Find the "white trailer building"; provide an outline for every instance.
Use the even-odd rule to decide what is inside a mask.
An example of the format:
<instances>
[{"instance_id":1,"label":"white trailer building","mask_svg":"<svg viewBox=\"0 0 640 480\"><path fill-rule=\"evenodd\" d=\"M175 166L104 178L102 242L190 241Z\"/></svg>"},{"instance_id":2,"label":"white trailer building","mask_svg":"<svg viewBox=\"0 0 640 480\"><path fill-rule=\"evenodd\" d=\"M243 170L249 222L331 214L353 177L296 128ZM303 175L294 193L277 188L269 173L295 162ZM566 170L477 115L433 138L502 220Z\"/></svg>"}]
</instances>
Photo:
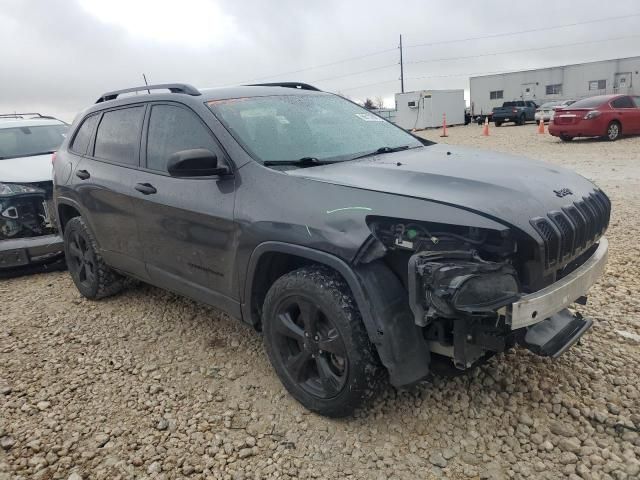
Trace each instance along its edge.
<instances>
[{"instance_id":1,"label":"white trailer building","mask_svg":"<svg viewBox=\"0 0 640 480\"><path fill-rule=\"evenodd\" d=\"M603 94L619 93L640 95L640 57L631 57L524 71L473 77L470 78L470 96L472 112L476 115L491 112L494 107L501 106L504 101L519 100L533 100L540 104L549 101L580 98Z\"/></svg>"},{"instance_id":2,"label":"white trailer building","mask_svg":"<svg viewBox=\"0 0 640 480\"><path fill-rule=\"evenodd\" d=\"M443 114L446 114L447 125L453 125L464 124L465 109L464 90L425 90L395 94L396 112L394 123L405 129L422 129L443 126Z\"/></svg>"}]
</instances>

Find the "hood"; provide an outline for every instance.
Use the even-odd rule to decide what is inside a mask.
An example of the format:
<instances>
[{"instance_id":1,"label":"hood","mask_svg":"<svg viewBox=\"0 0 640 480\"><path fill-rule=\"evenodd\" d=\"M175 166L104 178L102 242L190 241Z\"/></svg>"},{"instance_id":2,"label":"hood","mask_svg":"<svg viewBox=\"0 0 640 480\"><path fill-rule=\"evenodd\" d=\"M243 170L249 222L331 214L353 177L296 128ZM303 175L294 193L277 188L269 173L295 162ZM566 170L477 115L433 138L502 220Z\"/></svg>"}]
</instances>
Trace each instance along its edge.
<instances>
[{"instance_id":1,"label":"hood","mask_svg":"<svg viewBox=\"0 0 640 480\"><path fill-rule=\"evenodd\" d=\"M522 157L495 152L440 144L323 166L290 170L286 174L303 177L313 180L416 198L447 204L485 215L503 223L531 232L529 220L534 217L541 216L581 199L596 188L589 180L567 169Z\"/></svg>"},{"instance_id":2,"label":"hood","mask_svg":"<svg viewBox=\"0 0 640 480\"><path fill-rule=\"evenodd\" d=\"M52 169L51 154L40 155L7 159L0 159L0 182L19 183L31 183L52 180Z\"/></svg>"}]
</instances>

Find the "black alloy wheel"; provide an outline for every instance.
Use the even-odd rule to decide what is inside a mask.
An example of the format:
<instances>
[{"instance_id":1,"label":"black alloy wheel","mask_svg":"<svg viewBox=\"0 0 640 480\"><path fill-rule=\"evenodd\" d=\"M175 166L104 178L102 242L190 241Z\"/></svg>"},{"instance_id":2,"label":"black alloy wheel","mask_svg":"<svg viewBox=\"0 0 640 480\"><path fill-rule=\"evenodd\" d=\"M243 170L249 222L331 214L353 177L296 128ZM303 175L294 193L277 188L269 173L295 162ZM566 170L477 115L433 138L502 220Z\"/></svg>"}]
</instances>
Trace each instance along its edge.
<instances>
[{"instance_id":1,"label":"black alloy wheel","mask_svg":"<svg viewBox=\"0 0 640 480\"><path fill-rule=\"evenodd\" d=\"M282 302L278 310L273 327L277 352L287 372L300 388L311 395L326 399L334 397L343 389L347 379L349 364L342 338L325 313L310 299L297 295L289 298Z\"/></svg>"}]
</instances>

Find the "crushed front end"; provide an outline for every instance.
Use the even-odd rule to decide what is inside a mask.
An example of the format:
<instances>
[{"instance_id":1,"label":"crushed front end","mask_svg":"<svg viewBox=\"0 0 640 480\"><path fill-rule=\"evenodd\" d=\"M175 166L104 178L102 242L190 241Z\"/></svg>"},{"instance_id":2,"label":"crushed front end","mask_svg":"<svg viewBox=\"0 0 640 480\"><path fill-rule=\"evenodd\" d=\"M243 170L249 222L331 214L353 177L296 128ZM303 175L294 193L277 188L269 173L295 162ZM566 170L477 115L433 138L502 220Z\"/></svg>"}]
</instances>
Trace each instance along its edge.
<instances>
[{"instance_id":1,"label":"crushed front end","mask_svg":"<svg viewBox=\"0 0 640 480\"><path fill-rule=\"evenodd\" d=\"M540 217L532 219L536 226L549 224L549 229L542 232L540 239L506 228L500 231L452 225L377 217L370 217L369 227L379 243L378 254L405 284L413 317L429 347L431 366L443 361L459 370L465 370L493 355L519 344L539 355L557 357L578 340L593 322L568 308L574 303L583 303L588 290L603 274L607 259L608 242L603 236L609 221L610 207L605 195L598 193L598 207L572 218L575 209L570 209L560 217L556 211L550 213L543 223ZM575 210L580 214L582 205L580 201Z\"/></svg>"},{"instance_id":2,"label":"crushed front end","mask_svg":"<svg viewBox=\"0 0 640 480\"><path fill-rule=\"evenodd\" d=\"M11 183L0 183L0 269L16 268L32 264L41 264L56 260L62 257L63 247L62 241L57 232L53 215L54 209L52 199L52 181L34 183L21 184Z\"/></svg>"}]
</instances>

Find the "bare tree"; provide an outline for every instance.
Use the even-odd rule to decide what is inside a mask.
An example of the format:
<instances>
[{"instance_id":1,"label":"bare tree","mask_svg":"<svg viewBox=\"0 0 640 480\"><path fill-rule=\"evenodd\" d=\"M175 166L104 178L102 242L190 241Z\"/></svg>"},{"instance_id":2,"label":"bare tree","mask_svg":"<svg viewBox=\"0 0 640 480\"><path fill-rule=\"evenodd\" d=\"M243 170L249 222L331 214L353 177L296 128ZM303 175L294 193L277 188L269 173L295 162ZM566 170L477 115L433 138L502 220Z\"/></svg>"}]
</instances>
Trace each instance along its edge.
<instances>
[{"instance_id":1,"label":"bare tree","mask_svg":"<svg viewBox=\"0 0 640 480\"><path fill-rule=\"evenodd\" d=\"M373 100L369 98L366 98L363 105L367 110L372 110L376 108L376 105L375 105Z\"/></svg>"}]
</instances>

